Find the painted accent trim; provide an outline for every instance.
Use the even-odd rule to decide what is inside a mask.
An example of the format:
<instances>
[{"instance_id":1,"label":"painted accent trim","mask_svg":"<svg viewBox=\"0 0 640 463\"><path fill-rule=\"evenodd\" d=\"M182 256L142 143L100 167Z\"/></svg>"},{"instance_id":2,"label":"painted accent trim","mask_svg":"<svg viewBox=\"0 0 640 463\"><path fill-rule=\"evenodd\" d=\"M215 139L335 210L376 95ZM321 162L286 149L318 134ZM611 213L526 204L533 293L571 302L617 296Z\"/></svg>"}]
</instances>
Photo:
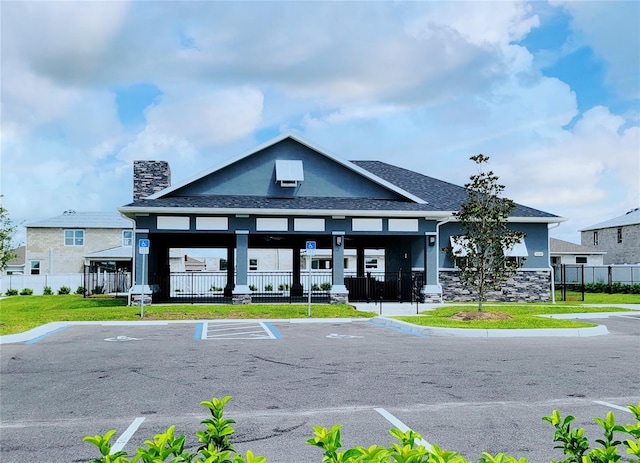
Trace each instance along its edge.
<instances>
[{"instance_id":1,"label":"painted accent trim","mask_svg":"<svg viewBox=\"0 0 640 463\"><path fill-rule=\"evenodd\" d=\"M294 231L325 231L325 220L318 218L294 218Z\"/></svg>"},{"instance_id":2,"label":"painted accent trim","mask_svg":"<svg viewBox=\"0 0 640 463\"><path fill-rule=\"evenodd\" d=\"M417 219L404 219L388 218L388 228L389 232L415 232L419 231L419 224Z\"/></svg>"},{"instance_id":3,"label":"painted accent trim","mask_svg":"<svg viewBox=\"0 0 640 463\"><path fill-rule=\"evenodd\" d=\"M157 216L157 230L183 230L187 231L190 230L190 218L187 216Z\"/></svg>"},{"instance_id":4,"label":"painted accent trim","mask_svg":"<svg viewBox=\"0 0 640 463\"><path fill-rule=\"evenodd\" d=\"M359 231L383 231L383 222L382 218L352 218L352 231L356 232Z\"/></svg>"},{"instance_id":5,"label":"painted accent trim","mask_svg":"<svg viewBox=\"0 0 640 463\"><path fill-rule=\"evenodd\" d=\"M257 217L256 220L256 231L288 231L288 218L271 218Z\"/></svg>"},{"instance_id":6,"label":"painted accent trim","mask_svg":"<svg viewBox=\"0 0 640 463\"><path fill-rule=\"evenodd\" d=\"M228 230L228 217L196 217L196 230Z\"/></svg>"}]
</instances>

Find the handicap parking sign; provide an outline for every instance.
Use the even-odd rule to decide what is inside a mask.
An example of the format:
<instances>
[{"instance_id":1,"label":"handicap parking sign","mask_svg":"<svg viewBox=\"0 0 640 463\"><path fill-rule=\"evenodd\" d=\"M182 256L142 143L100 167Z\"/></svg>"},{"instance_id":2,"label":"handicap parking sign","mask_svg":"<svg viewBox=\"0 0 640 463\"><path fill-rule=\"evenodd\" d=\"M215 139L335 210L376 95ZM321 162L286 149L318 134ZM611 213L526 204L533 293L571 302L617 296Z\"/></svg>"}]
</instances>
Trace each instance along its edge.
<instances>
[{"instance_id":1,"label":"handicap parking sign","mask_svg":"<svg viewBox=\"0 0 640 463\"><path fill-rule=\"evenodd\" d=\"M149 254L150 243L150 239L139 239L138 246L139 250L139 254Z\"/></svg>"},{"instance_id":2,"label":"handicap parking sign","mask_svg":"<svg viewBox=\"0 0 640 463\"><path fill-rule=\"evenodd\" d=\"M316 242L314 241L306 241L306 250L308 255L313 255L315 254L316 246Z\"/></svg>"}]
</instances>

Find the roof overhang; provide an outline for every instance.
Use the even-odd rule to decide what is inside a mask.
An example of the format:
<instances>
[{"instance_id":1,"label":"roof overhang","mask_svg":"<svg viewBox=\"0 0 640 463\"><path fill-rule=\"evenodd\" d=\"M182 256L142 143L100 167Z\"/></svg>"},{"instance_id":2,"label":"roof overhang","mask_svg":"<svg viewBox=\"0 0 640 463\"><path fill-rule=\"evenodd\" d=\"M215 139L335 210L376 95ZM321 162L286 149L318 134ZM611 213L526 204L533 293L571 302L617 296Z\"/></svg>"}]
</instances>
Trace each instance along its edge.
<instances>
[{"instance_id":1,"label":"roof overhang","mask_svg":"<svg viewBox=\"0 0 640 463\"><path fill-rule=\"evenodd\" d=\"M414 211L392 210L351 210L329 209L277 209L255 208L212 208L152 207L129 207L125 206L118 208L118 211L130 218L143 214L164 214L175 215L180 214L235 215L239 214L246 215L273 216L333 216L356 217L393 217L424 218L428 220L441 220L451 216L452 212L442 211Z\"/></svg>"}]
</instances>

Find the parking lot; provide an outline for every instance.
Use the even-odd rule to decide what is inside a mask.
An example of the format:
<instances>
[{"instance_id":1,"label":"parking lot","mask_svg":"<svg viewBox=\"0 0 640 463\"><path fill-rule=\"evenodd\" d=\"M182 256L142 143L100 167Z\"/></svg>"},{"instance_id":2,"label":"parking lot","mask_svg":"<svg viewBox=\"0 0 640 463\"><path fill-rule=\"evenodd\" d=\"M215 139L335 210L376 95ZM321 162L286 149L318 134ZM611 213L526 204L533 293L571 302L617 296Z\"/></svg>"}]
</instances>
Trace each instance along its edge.
<instances>
[{"instance_id":1,"label":"parking lot","mask_svg":"<svg viewBox=\"0 0 640 463\"><path fill-rule=\"evenodd\" d=\"M596 321L608 326L610 335L593 337L493 338L424 337L363 321L341 322L198 322L139 324L74 324L29 343L2 344L0 375L0 460L6 463L30 461L85 462L98 456L97 450L82 441L83 436L99 434L115 428L123 448L131 454L147 439L175 423L177 434L186 434L188 446L197 447L195 432L208 411L199 405L200 401L232 394L226 413L237 421L234 441L237 449L267 456L267 462L321 462L321 451L306 444L314 425L330 426L342 422L344 446L390 443L389 428L406 426L420 433L428 443L455 450L474 460L484 451L509 453L537 462L561 458L561 451L553 449L553 429L540 418L556 409L576 416L576 426L585 426L591 439L601 437L592 419L613 410L621 423L630 422L633 415L619 408L640 401L636 363L640 352L640 318L623 316Z\"/></svg>"}]
</instances>

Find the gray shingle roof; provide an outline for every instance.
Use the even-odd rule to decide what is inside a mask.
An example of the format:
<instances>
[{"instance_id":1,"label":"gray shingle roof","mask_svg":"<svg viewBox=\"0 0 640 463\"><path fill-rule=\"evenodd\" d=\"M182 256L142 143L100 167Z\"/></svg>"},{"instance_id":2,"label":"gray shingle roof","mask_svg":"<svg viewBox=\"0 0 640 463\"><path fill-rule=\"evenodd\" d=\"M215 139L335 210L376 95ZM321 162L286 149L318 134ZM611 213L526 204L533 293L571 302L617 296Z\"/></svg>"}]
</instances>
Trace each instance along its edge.
<instances>
[{"instance_id":1,"label":"gray shingle roof","mask_svg":"<svg viewBox=\"0 0 640 463\"><path fill-rule=\"evenodd\" d=\"M553 238L550 238L550 253L569 253L592 254L606 254L606 252L596 250L595 248L565 241Z\"/></svg>"},{"instance_id":2,"label":"gray shingle roof","mask_svg":"<svg viewBox=\"0 0 640 463\"><path fill-rule=\"evenodd\" d=\"M24 224L28 228L113 228L132 229L133 225L131 221L125 218L119 212L71 212L57 216Z\"/></svg>"},{"instance_id":3,"label":"gray shingle roof","mask_svg":"<svg viewBox=\"0 0 640 463\"><path fill-rule=\"evenodd\" d=\"M614 218L585 228L580 231L587 231L615 227L620 227L624 226L640 224L640 208L636 208L631 210L624 215L619 217Z\"/></svg>"},{"instance_id":4,"label":"gray shingle roof","mask_svg":"<svg viewBox=\"0 0 640 463\"><path fill-rule=\"evenodd\" d=\"M415 195L427 201L435 210L450 211L457 211L462 203L466 201L467 195L465 188L451 183L440 180L406 169L395 166L379 161L352 161L353 163ZM547 217L552 218L557 216L516 203L512 216L523 217Z\"/></svg>"},{"instance_id":5,"label":"gray shingle roof","mask_svg":"<svg viewBox=\"0 0 640 463\"><path fill-rule=\"evenodd\" d=\"M187 208L254 209L259 208L275 210L327 210L406 211L445 212L457 211L462 203L468 198L464 187L443 181L379 161L350 161L355 165L392 184L416 197L426 201L424 205L410 200L402 201L385 200L370 198L312 197L277 198L273 197L232 195L174 196L169 195L155 199L143 199L126 205L125 207L150 208ZM516 203L512 216L530 218L560 218L555 215Z\"/></svg>"}]
</instances>

